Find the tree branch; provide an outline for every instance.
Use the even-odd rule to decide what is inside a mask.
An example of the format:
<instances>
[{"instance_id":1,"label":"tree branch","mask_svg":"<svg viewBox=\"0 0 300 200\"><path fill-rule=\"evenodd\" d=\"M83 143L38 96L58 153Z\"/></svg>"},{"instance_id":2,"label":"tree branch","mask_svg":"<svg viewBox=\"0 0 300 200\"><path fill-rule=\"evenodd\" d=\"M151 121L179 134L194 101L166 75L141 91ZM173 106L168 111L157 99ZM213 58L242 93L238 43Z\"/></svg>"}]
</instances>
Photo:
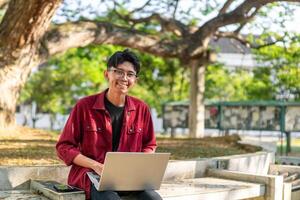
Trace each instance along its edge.
<instances>
[{"instance_id":1,"label":"tree branch","mask_svg":"<svg viewBox=\"0 0 300 200\"><path fill-rule=\"evenodd\" d=\"M247 20L239 24L241 25L233 32L238 33L243 29L246 24L252 20L253 20L257 13L258 13L259 9L257 8L248 18Z\"/></svg>"},{"instance_id":2,"label":"tree branch","mask_svg":"<svg viewBox=\"0 0 300 200\"><path fill-rule=\"evenodd\" d=\"M182 48L178 40L177 42L165 40L160 39L160 37L145 34L134 30L121 27L108 23L88 21L82 21L74 23L68 23L56 26L51 28L45 35L41 43L41 47L39 53L41 59L45 60L51 56L60 53L64 52L70 48L86 46L92 44L96 45L107 44L111 44L124 46L137 49L141 51L150 53L156 55L166 57L174 57L180 54Z\"/></svg>"},{"instance_id":3,"label":"tree branch","mask_svg":"<svg viewBox=\"0 0 300 200\"><path fill-rule=\"evenodd\" d=\"M219 15L212 19L208 21L197 30L190 38L191 41L195 41L191 47L190 46L189 53L191 55L195 55L200 53L201 49L199 49L199 45L201 45L202 41L196 38L210 38L219 28L227 25L240 23L241 24L246 23L253 19L255 15L261 7L267 4L275 2L282 2L280 1L289 2L300 2L300 0L244 0L240 5L230 12Z\"/></svg>"},{"instance_id":4,"label":"tree branch","mask_svg":"<svg viewBox=\"0 0 300 200\"><path fill-rule=\"evenodd\" d=\"M115 8L114 11L121 19L122 19L127 22L131 22L133 26L140 23L150 23L151 21L155 21L159 23L162 29L162 33L163 32L167 31L173 33L178 36L187 35L188 33L188 28L186 25L179 21L174 18L172 19L167 19L161 16L160 14L156 13L152 13L150 16L142 18L135 19L131 17L130 18L130 14L126 15L123 15L119 13Z\"/></svg>"},{"instance_id":5,"label":"tree branch","mask_svg":"<svg viewBox=\"0 0 300 200\"><path fill-rule=\"evenodd\" d=\"M179 0L176 0L175 5L175 7L172 15L173 17L173 19L175 19L177 8L178 8Z\"/></svg>"},{"instance_id":6,"label":"tree branch","mask_svg":"<svg viewBox=\"0 0 300 200\"><path fill-rule=\"evenodd\" d=\"M144 5L129 12L129 14L133 14L135 12L141 11L142 10L147 6L150 4L151 0L148 0Z\"/></svg>"},{"instance_id":7,"label":"tree branch","mask_svg":"<svg viewBox=\"0 0 300 200\"><path fill-rule=\"evenodd\" d=\"M227 0L221 9L220 8L219 15L226 13L226 12L230 6L233 2L235 0Z\"/></svg>"},{"instance_id":8,"label":"tree branch","mask_svg":"<svg viewBox=\"0 0 300 200\"><path fill-rule=\"evenodd\" d=\"M231 38L236 40L240 42L242 44L249 48L258 49L269 46L276 44L276 43L284 41L286 35L283 36L277 39L272 41L270 40L267 41L263 44L259 45L252 42L248 40L243 36L235 32L221 32L217 31L215 34L216 37L219 38L223 37L227 38Z\"/></svg>"}]
</instances>

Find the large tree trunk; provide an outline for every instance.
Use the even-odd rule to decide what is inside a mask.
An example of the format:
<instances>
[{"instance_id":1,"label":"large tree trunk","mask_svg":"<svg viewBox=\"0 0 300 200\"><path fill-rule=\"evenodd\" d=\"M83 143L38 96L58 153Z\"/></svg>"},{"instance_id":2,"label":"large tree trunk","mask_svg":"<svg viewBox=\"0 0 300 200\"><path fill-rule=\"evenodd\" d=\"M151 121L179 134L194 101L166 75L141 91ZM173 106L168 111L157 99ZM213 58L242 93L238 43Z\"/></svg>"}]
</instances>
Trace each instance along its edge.
<instances>
[{"instance_id":1,"label":"large tree trunk","mask_svg":"<svg viewBox=\"0 0 300 200\"><path fill-rule=\"evenodd\" d=\"M205 65L199 60L194 60L189 63L191 68L190 96L189 115L189 136L193 138L197 138L204 137L204 124L205 116L204 118L205 111L204 102L205 80Z\"/></svg>"},{"instance_id":2,"label":"large tree trunk","mask_svg":"<svg viewBox=\"0 0 300 200\"><path fill-rule=\"evenodd\" d=\"M30 0L25 2L22 0L11 0L4 17L0 25L0 106L0 128L7 128L15 125L15 110L20 91L24 85L31 70L34 67L39 63L39 59L37 50L39 46L40 38L42 37L49 25L52 17L60 2L60 0Z\"/></svg>"},{"instance_id":3,"label":"large tree trunk","mask_svg":"<svg viewBox=\"0 0 300 200\"><path fill-rule=\"evenodd\" d=\"M11 66L8 68L0 69L0 89L1 93L0 98L0 127L3 128L13 127L15 124L15 110L20 91L20 90L23 86L30 71L30 69L18 68L18 66Z\"/></svg>"}]
</instances>

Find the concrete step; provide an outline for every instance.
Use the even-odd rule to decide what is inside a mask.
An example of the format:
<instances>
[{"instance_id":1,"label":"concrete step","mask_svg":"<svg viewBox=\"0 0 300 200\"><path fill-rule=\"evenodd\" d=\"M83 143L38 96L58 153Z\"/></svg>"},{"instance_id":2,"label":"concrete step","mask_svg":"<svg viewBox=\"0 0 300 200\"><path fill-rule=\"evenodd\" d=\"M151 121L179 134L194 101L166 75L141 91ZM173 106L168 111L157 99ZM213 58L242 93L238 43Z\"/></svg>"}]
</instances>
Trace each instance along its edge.
<instances>
[{"instance_id":1,"label":"concrete step","mask_svg":"<svg viewBox=\"0 0 300 200\"><path fill-rule=\"evenodd\" d=\"M3 200L49 200L49 199L36 193L31 192L33 191L27 190L11 190L1 191L0 189L0 199Z\"/></svg>"},{"instance_id":2,"label":"concrete step","mask_svg":"<svg viewBox=\"0 0 300 200\"><path fill-rule=\"evenodd\" d=\"M205 177L203 178L187 179L182 181L166 183L162 184L161 189L157 192L166 200L187 200L185 199L194 200L221 200L230 199L232 200L237 199L241 199L259 197L264 196L265 192L265 186L264 184L244 182L242 181L237 181L212 177Z\"/></svg>"}]
</instances>

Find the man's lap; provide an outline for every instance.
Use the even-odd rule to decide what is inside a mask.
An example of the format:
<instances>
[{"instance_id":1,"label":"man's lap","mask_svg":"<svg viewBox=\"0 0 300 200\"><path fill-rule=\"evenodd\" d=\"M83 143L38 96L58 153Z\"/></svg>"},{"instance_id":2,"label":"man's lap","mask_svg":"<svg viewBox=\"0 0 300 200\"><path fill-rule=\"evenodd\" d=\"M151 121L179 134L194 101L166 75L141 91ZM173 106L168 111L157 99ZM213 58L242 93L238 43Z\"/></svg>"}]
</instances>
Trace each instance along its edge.
<instances>
[{"instance_id":1,"label":"man's lap","mask_svg":"<svg viewBox=\"0 0 300 200\"><path fill-rule=\"evenodd\" d=\"M157 192L153 190L137 191L124 192L108 191L97 191L96 189L92 184L91 186L91 200L99 200L103 199L108 200L119 200L124 198L128 199L137 200L163 200Z\"/></svg>"}]
</instances>

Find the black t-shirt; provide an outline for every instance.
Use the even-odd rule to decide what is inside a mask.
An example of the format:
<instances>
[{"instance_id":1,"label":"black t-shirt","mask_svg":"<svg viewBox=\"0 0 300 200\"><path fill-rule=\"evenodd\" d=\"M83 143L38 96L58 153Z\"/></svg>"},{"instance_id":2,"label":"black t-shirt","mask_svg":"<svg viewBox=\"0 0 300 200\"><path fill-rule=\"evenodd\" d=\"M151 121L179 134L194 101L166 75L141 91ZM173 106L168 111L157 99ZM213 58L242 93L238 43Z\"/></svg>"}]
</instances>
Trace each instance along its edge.
<instances>
[{"instance_id":1,"label":"black t-shirt","mask_svg":"<svg viewBox=\"0 0 300 200\"><path fill-rule=\"evenodd\" d=\"M113 105L105 96L104 101L105 106L109 113L111 118L112 132L112 151L117 151L119 145L121 128L122 128L123 116L124 107L120 107Z\"/></svg>"}]
</instances>

